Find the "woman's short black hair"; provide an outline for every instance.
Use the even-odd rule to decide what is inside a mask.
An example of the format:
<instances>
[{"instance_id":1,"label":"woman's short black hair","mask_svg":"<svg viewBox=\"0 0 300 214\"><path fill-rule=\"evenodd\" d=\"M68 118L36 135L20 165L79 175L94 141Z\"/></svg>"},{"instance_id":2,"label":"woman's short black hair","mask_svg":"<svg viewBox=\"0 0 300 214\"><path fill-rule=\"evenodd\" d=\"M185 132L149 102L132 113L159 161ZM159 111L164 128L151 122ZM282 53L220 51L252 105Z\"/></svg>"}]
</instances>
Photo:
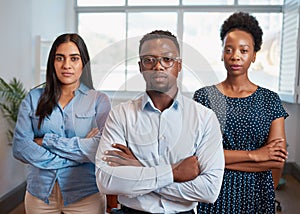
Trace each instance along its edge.
<instances>
[{"instance_id":1,"label":"woman's short black hair","mask_svg":"<svg viewBox=\"0 0 300 214\"><path fill-rule=\"evenodd\" d=\"M230 32L235 29L241 30L251 34L253 38L254 42L254 51L256 52L260 50L261 49L263 32L256 18L248 13L244 12L237 12L235 13L234 13L226 19L221 27L220 34L220 35L222 42L223 42L226 35Z\"/></svg>"}]
</instances>

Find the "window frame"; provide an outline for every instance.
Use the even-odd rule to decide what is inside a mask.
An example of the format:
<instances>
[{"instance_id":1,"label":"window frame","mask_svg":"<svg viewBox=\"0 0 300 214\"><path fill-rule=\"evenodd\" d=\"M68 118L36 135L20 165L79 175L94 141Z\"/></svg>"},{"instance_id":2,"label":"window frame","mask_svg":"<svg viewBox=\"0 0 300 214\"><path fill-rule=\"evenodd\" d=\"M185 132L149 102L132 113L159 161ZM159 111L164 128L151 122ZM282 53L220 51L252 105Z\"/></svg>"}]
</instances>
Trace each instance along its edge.
<instances>
[{"instance_id":1,"label":"window frame","mask_svg":"<svg viewBox=\"0 0 300 214\"><path fill-rule=\"evenodd\" d=\"M78 18L80 13L124 13L128 16L128 13L137 12L172 12L176 11L178 14L177 26L177 30L176 34L179 41L182 43L183 39L183 17L185 12L225 12L232 13L236 11L245 11L251 13L284 13L284 6L288 0L284 0L283 5L239 5L238 0L235 0L233 5L184 5L183 0L179 0L179 5L167 6L134 6L128 5L128 0L125 0L125 6L78 6L76 0L74 8L75 12L75 26L78 33ZM299 62L295 61L296 65L295 76L296 79L294 87L294 94L287 96L278 89L278 93L283 101L295 103L300 102L298 99L299 87L298 63ZM119 95L125 94L126 95L135 94L137 93L131 93L125 90L124 93L118 92ZM281 57L280 59L280 68L279 79L281 74ZM126 19L126 32L128 29L128 23ZM297 49L299 53L299 42L297 42ZM108 91L108 93L113 94L113 91ZM188 96L191 96L191 93L188 93ZM126 33L126 35L126 41L128 38ZM298 60L299 58L299 54L297 54ZM297 35L299 34L297 31Z\"/></svg>"}]
</instances>

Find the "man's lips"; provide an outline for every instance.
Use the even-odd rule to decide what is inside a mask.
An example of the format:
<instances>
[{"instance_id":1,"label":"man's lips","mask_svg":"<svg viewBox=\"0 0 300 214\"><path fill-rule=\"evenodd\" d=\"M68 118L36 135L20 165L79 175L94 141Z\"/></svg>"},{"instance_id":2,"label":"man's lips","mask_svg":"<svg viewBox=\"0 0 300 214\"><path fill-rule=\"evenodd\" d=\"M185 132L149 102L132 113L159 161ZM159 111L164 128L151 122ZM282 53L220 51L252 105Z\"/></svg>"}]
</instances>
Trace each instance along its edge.
<instances>
[{"instance_id":1,"label":"man's lips","mask_svg":"<svg viewBox=\"0 0 300 214\"><path fill-rule=\"evenodd\" d=\"M155 79L157 81L163 81L168 77L165 75L156 75L151 78Z\"/></svg>"}]
</instances>

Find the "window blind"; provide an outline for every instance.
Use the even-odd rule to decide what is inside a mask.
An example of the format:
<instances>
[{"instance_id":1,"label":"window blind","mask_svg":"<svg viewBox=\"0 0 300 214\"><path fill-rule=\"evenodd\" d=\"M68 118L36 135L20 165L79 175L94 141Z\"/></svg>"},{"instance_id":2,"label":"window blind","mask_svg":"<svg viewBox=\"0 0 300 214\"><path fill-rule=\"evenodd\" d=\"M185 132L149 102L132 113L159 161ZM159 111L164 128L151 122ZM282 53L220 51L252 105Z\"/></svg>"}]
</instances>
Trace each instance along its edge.
<instances>
[{"instance_id":1,"label":"window blind","mask_svg":"<svg viewBox=\"0 0 300 214\"><path fill-rule=\"evenodd\" d=\"M288 102L295 103L299 102L298 95L298 87L299 83L298 79L299 67L299 9L299 0L285 0L283 10L283 20L282 41L281 58L278 93L282 101Z\"/></svg>"}]
</instances>

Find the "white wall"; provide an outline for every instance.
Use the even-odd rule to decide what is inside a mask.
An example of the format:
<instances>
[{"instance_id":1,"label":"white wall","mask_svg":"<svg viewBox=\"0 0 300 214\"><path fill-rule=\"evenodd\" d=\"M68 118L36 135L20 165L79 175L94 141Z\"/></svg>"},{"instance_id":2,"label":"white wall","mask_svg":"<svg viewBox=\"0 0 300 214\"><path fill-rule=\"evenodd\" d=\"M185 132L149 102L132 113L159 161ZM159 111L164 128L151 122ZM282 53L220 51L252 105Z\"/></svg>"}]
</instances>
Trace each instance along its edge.
<instances>
[{"instance_id":1,"label":"white wall","mask_svg":"<svg viewBox=\"0 0 300 214\"><path fill-rule=\"evenodd\" d=\"M30 76L32 75L31 63L32 59L31 40L31 4L26 1L10 0L0 1L0 22L1 36L0 45L1 49L0 56L0 76L6 80L9 80L13 77L17 77L23 81L26 86L31 86L31 80ZM23 182L25 178L24 166L13 158L11 152L11 146L8 145L8 141L6 135L6 123L1 114L0 125L0 170L1 170L0 177L1 184L0 191L0 197Z\"/></svg>"},{"instance_id":2,"label":"white wall","mask_svg":"<svg viewBox=\"0 0 300 214\"><path fill-rule=\"evenodd\" d=\"M38 35L41 35L42 39L53 40L59 35L66 32L75 32L75 13L73 12L74 2L73 0L31 0L32 4L32 29L31 27L32 38Z\"/></svg>"},{"instance_id":3,"label":"white wall","mask_svg":"<svg viewBox=\"0 0 300 214\"><path fill-rule=\"evenodd\" d=\"M0 18L1 36L0 45L1 49L0 66L0 74L4 79L8 80L17 75L27 85L31 85L31 80L30 76L32 72L31 67L31 57L32 53L31 46L31 15L32 10L30 2L26 1L14 0L5 0L0 2Z\"/></svg>"},{"instance_id":4,"label":"white wall","mask_svg":"<svg viewBox=\"0 0 300 214\"><path fill-rule=\"evenodd\" d=\"M15 77L19 78L23 82L25 87L29 89L35 86L35 71L34 67L35 61L35 37L38 35L45 39L53 39L60 34L69 31L74 32L74 13L72 13L73 4L72 0L20 0L0 0L0 24L1 34L0 45L1 49L0 56L0 76L8 81ZM0 184L0 198L7 193L20 184L25 181L25 175L24 164L14 159L11 153L11 147L8 143L6 135L6 122L0 113Z\"/></svg>"},{"instance_id":5,"label":"white wall","mask_svg":"<svg viewBox=\"0 0 300 214\"><path fill-rule=\"evenodd\" d=\"M298 166L300 166L300 147L299 143L300 139L300 105L296 104L284 103L285 110L289 113L289 117L285 120L285 127L287 140L289 156L288 155L288 162L293 162L297 163Z\"/></svg>"}]
</instances>

